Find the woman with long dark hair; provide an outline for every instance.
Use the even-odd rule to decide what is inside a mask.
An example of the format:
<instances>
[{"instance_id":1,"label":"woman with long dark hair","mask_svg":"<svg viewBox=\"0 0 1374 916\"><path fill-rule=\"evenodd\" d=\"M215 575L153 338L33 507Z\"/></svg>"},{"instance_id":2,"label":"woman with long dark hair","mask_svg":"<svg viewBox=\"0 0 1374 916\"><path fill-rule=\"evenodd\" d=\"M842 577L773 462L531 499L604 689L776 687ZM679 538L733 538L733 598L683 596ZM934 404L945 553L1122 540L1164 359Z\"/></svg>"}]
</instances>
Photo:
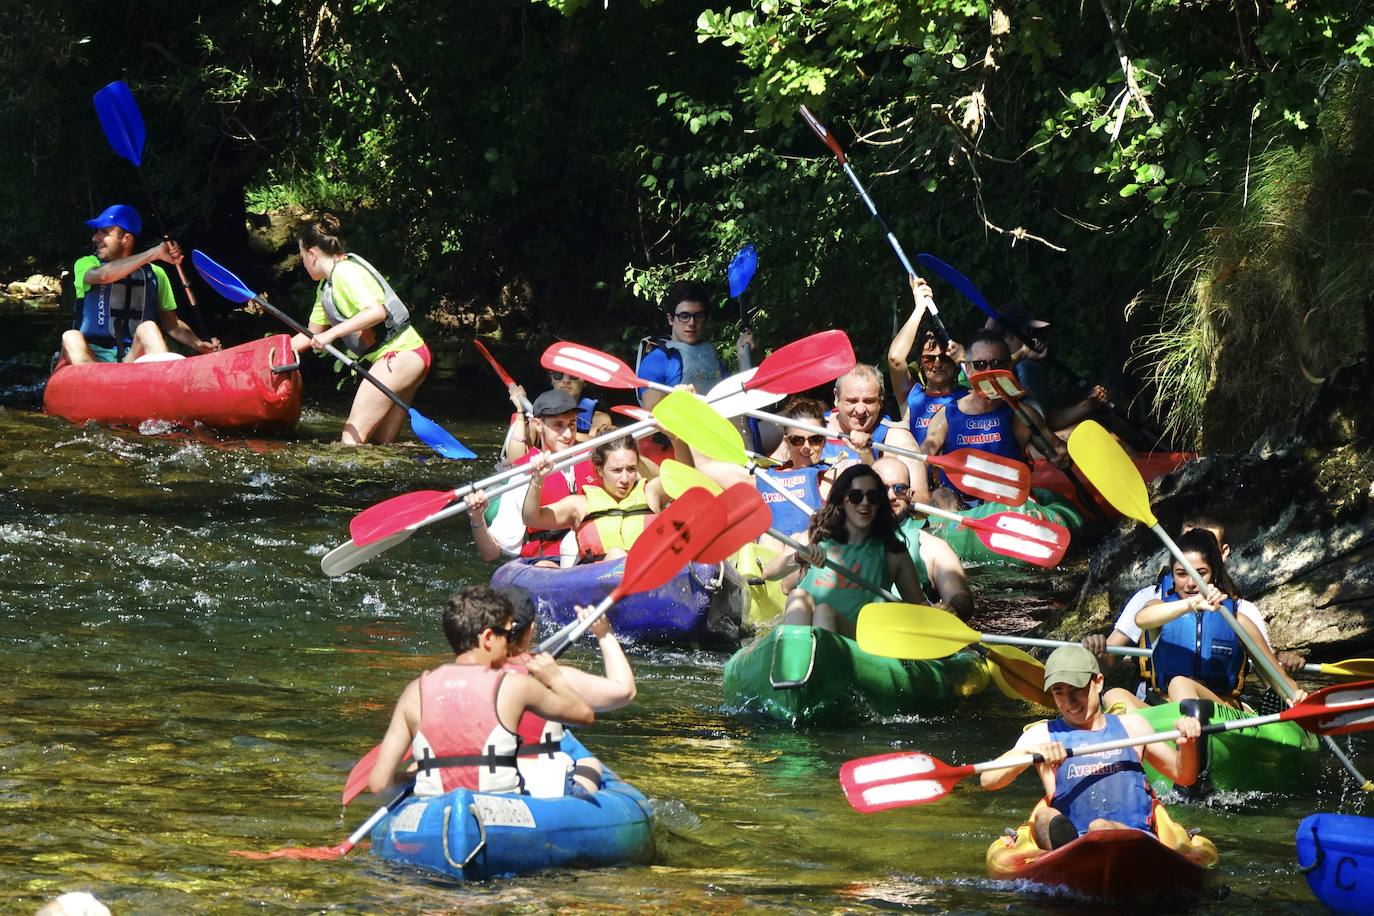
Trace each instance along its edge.
<instances>
[{"instance_id":1,"label":"woman with long dark hair","mask_svg":"<svg viewBox=\"0 0 1374 916\"><path fill-rule=\"evenodd\" d=\"M805 551L788 550L771 563L765 571L767 578L781 578L797 568L805 570L800 584L789 594L783 620L784 624L811 625L853 637L860 608L883 598L823 564L827 558L877 586L896 590L904 600L921 605L925 601L917 572L903 541L899 538L885 484L869 465L856 464L843 471L833 484L826 501L812 519L808 533L810 544Z\"/></svg>"}]
</instances>

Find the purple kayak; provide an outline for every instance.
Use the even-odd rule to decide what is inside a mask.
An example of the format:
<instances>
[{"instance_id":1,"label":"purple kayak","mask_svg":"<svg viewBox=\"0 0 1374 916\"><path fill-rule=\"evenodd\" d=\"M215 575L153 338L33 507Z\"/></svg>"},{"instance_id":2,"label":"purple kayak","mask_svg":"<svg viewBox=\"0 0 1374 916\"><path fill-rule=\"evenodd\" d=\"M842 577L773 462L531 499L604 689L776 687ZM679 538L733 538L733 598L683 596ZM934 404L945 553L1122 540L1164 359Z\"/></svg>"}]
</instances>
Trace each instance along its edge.
<instances>
[{"instance_id":1,"label":"purple kayak","mask_svg":"<svg viewBox=\"0 0 1374 916\"><path fill-rule=\"evenodd\" d=\"M693 563L660 588L627 596L608 612L615 631L624 641L641 644L699 644L737 646L741 638L741 620L748 620L747 591L740 576L728 563L710 565ZM559 627L575 619L575 606L597 604L622 580L624 559L585 564L564 569L533 566L531 560L521 559L506 563L493 574L491 586L518 586L527 589L536 601L540 618Z\"/></svg>"}]
</instances>

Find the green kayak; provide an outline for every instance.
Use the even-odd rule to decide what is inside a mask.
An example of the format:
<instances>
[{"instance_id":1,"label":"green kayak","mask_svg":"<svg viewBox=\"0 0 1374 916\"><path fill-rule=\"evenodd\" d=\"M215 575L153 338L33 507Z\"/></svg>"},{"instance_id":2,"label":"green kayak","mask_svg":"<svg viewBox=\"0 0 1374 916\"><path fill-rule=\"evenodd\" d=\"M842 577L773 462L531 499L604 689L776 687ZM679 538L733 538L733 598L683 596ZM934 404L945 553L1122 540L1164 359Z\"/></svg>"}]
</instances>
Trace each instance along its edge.
<instances>
[{"instance_id":1,"label":"green kayak","mask_svg":"<svg viewBox=\"0 0 1374 916\"><path fill-rule=\"evenodd\" d=\"M835 633L807 626L780 625L739 651L727 663L724 674L724 693L727 706L795 724L827 722L843 723L872 716L949 713L960 699L983 692L989 684L988 662L976 652L963 651L947 658L930 661L899 660L863 652L855 641Z\"/></svg>"},{"instance_id":2,"label":"green kayak","mask_svg":"<svg viewBox=\"0 0 1374 916\"><path fill-rule=\"evenodd\" d=\"M1212 786L1219 791L1289 792L1307 789L1314 785L1323 764L1319 740L1294 722L1281 722L1254 728L1238 729L1208 736L1208 769ZM1170 730L1180 714L1178 704L1170 703L1150 707L1139 711L1157 731ZM1218 704L1211 721L1237 720L1254 714ZM1156 788L1167 790L1169 786L1167 779L1147 765L1147 771Z\"/></svg>"},{"instance_id":3,"label":"green kayak","mask_svg":"<svg viewBox=\"0 0 1374 916\"><path fill-rule=\"evenodd\" d=\"M1024 505L1015 507L987 501L957 514L971 518L985 518L1000 512L1018 512L1034 518L1048 520L1065 526L1072 532L1080 531L1084 520L1077 508L1051 491L1038 488ZM965 565L980 564L994 564L1027 567L1022 561L1008 558L992 551L979 540L976 532L951 520L929 518L924 529L946 541Z\"/></svg>"}]
</instances>

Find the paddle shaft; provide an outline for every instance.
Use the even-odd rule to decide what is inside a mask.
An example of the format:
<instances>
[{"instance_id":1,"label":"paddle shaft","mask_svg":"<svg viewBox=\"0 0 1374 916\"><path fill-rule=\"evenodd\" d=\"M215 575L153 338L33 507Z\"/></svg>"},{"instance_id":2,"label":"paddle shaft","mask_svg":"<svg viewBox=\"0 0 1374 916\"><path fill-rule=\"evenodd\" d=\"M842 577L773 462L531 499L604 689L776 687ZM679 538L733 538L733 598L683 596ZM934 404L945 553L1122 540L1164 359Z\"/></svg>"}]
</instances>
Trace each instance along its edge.
<instances>
[{"instance_id":1,"label":"paddle shaft","mask_svg":"<svg viewBox=\"0 0 1374 916\"><path fill-rule=\"evenodd\" d=\"M1052 456L1053 450L1044 433L1034 421L1028 408L1024 407L1019 399L1003 391L1002 396L1026 425L1037 445L1044 453L1047 460ZM1106 517L1096 500L1071 464L1069 467L1060 469L1069 480L1085 509L1105 522Z\"/></svg>"},{"instance_id":2,"label":"paddle shaft","mask_svg":"<svg viewBox=\"0 0 1374 916\"><path fill-rule=\"evenodd\" d=\"M867 580L856 573L840 565L826 556L824 565L837 573L869 591L889 601L898 602L902 600L891 591ZM806 550L808 546L773 528L769 528L767 534L784 544L798 551Z\"/></svg>"},{"instance_id":3,"label":"paddle shaft","mask_svg":"<svg viewBox=\"0 0 1374 916\"><path fill-rule=\"evenodd\" d=\"M197 301L182 263L176 263L175 267L185 295L200 332L204 333L209 331L203 316L199 310ZM141 165L137 164L136 169L149 200L150 206L164 241L171 241L154 193Z\"/></svg>"},{"instance_id":4,"label":"paddle shaft","mask_svg":"<svg viewBox=\"0 0 1374 916\"><path fill-rule=\"evenodd\" d=\"M556 659L581 638L594 622L607 613L613 604L621 597L618 586L601 601L587 618L573 621L540 643L535 649L534 654L549 653Z\"/></svg>"},{"instance_id":5,"label":"paddle shaft","mask_svg":"<svg viewBox=\"0 0 1374 916\"><path fill-rule=\"evenodd\" d=\"M480 340L474 339L474 343L479 351L484 357L488 363L508 389L515 387L516 383ZM520 398L521 405L527 417L532 416L533 411L532 404L523 394Z\"/></svg>"},{"instance_id":6,"label":"paddle shaft","mask_svg":"<svg viewBox=\"0 0 1374 916\"><path fill-rule=\"evenodd\" d=\"M1285 698L1291 700L1295 694L1288 682L1224 604L1216 609L1238 638L1269 684ZM1204 595L1208 594L1208 586L1199 573L1183 554L1174 541L1156 521L1150 527L1165 545L1177 562L1182 565ZM1364 776L1330 736L1325 735L1321 737L1326 747L1364 791L1374 791L1374 783Z\"/></svg>"},{"instance_id":7,"label":"paddle shaft","mask_svg":"<svg viewBox=\"0 0 1374 916\"><path fill-rule=\"evenodd\" d=\"M340 857L345 855L368 835L373 828L383 819L399 807L413 792L414 787L411 783L405 787L387 803L379 808L342 843L336 849Z\"/></svg>"}]
</instances>

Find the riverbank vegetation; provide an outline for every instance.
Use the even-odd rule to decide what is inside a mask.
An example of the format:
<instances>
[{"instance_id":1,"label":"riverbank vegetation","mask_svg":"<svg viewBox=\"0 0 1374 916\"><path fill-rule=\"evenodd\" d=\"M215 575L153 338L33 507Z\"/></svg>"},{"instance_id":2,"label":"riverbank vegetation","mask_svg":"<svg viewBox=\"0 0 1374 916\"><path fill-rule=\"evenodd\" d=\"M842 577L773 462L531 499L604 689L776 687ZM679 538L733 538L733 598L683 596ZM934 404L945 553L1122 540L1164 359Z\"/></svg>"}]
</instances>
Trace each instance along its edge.
<instances>
[{"instance_id":1,"label":"riverbank vegetation","mask_svg":"<svg viewBox=\"0 0 1374 916\"><path fill-rule=\"evenodd\" d=\"M145 164L176 234L240 266L251 284L280 288L270 263L249 251L248 210L339 209L355 218L351 242L399 280L402 293L455 334L471 333L473 314L500 316L511 332L573 336L603 345L661 328L652 302L670 279L690 274L722 286L726 263L745 240L759 248L760 268L749 295L757 333L769 343L838 324L852 333L864 358L878 359L908 299L901 270L832 158L796 115L804 103L830 125L907 250L935 252L978 281L994 302L1018 300L1053 322L1059 351L1160 416L1182 444L1238 445L1307 396L1313 382L1364 348L1368 332L1357 306L1371 287L1371 129L1374 26L1364 0L1291 0L1238 5L1217 0L980 3L967 0L759 0L737 9L702 0L417 3L412 0L264 0L198 8L156 0L125 8L45 0L16 9L0 27L0 75L8 89L0 148L12 172L0 195L9 218L0 231L12 274L57 270L83 247L82 220L117 198L144 203L131 168L106 147L89 96L113 78L130 82L149 123ZM955 331L972 329L976 313L940 288Z\"/></svg>"}]
</instances>

